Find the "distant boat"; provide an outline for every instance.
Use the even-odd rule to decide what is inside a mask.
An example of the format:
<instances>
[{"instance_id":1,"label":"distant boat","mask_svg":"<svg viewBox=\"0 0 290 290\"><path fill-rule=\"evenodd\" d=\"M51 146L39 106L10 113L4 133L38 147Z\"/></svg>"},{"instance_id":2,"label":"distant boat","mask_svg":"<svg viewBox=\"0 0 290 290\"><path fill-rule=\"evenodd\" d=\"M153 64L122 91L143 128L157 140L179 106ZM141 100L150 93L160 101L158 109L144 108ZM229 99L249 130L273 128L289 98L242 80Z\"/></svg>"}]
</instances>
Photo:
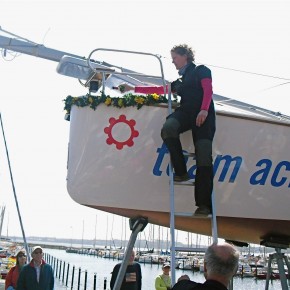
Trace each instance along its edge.
<instances>
[{"instance_id":1,"label":"distant boat","mask_svg":"<svg viewBox=\"0 0 290 290\"><path fill-rule=\"evenodd\" d=\"M153 260L151 255L149 254L143 254L145 255L140 255L138 259L138 262L141 263L152 264L152 262Z\"/></svg>"},{"instance_id":2,"label":"distant boat","mask_svg":"<svg viewBox=\"0 0 290 290\"><path fill-rule=\"evenodd\" d=\"M189 270L193 271L193 261L187 258L188 259L182 259L178 260L178 269L185 270Z\"/></svg>"},{"instance_id":3,"label":"distant boat","mask_svg":"<svg viewBox=\"0 0 290 290\"><path fill-rule=\"evenodd\" d=\"M79 249L73 248L67 248L65 251L68 253L78 253L79 251Z\"/></svg>"}]
</instances>

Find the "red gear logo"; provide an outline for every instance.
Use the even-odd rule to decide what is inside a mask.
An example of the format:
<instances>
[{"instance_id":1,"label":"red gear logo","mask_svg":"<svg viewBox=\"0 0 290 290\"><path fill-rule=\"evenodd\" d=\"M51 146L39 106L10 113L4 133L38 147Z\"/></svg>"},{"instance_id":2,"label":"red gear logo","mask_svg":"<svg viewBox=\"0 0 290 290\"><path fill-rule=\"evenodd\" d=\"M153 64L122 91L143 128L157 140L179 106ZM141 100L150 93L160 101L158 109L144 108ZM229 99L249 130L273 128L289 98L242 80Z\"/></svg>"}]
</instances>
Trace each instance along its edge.
<instances>
[{"instance_id":1,"label":"red gear logo","mask_svg":"<svg viewBox=\"0 0 290 290\"><path fill-rule=\"evenodd\" d=\"M110 125L104 129L104 131L108 136L106 143L109 145L115 144L117 149L120 150L126 145L131 148L134 144L133 139L134 138L139 136L139 132L134 129L136 122L135 120L127 120L125 115L120 115L119 119L111 118L109 120ZM129 138L125 141L119 141L115 139L112 135L112 131L114 126L118 124L118 123L122 123L128 125L131 133Z\"/></svg>"}]
</instances>

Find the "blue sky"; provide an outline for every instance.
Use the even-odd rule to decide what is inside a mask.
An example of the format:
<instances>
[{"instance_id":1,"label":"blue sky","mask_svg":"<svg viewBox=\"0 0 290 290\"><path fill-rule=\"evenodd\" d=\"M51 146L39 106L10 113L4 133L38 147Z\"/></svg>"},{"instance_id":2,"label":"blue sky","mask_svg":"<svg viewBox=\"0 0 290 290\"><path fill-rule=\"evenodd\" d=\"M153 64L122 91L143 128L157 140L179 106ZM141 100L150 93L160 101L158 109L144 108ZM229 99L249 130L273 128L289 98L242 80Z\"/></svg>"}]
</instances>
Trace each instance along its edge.
<instances>
[{"instance_id":1,"label":"blue sky","mask_svg":"<svg viewBox=\"0 0 290 290\"><path fill-rule=\"evenodd\" d=\"M214 92L219 94L290 115L289 96L290 86L289 57L290 45L288 38L290 34L289 1L165 1L159 0L111 1L61 1L2 1L0 16L0 28L49 47L87 57L93 49L102 47L155 53L164 56L165 76L171 81L177 76L174 67L171 63L169 51L174 44L185 43L190 45L196 50L196 62L207 64L212 69ZM105 238L107 219L111 225L113 216L75 204L66 192L66 166L69 123L64 121L63 100L67 95L81 95L87 92L77 80L56 74L57 63L25 55L15 57L8 55L6 59L0 58L0 105L10 156L14 179L26 235L78 238L82 236L83 220L85 225L84 238L94 238L96 214L98 237ZM7 206L3 234L6 234L9 215L9 235L21 235L18 219L13 198L3 141L1 136L0 141L0 204ZM94 55L96 59L103 58L107 61L143 72L156 73L157 69L155 64L117 55ZM114 217L114 228L121 228L122 218ZM238 72L237 70L256 73L256 74Z\"/></svg>"}]
</instances>

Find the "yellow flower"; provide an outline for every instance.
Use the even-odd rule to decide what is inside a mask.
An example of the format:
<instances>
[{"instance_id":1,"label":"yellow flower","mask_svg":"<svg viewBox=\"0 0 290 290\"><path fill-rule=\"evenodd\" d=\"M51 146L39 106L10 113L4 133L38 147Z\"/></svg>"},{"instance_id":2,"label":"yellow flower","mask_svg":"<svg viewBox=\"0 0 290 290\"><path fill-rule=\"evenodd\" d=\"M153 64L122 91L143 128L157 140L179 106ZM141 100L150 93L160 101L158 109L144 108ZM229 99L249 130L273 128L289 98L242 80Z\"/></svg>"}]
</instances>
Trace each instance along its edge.
<instances>
[{"instance_id":1,"label":"yellow flower","mask_svg":"<svg viewBox=\"0 0 290 290\"><path fill-rule=\"evenodd\" d=\"M156 100L160 99L159 98L159 95L155 93L151 95L153 96L152 97Z\"/></svg>"},{"instance_id":2,"label":"yellow flower","mask_svg":"<svg viewBox=\"0 0 290 290\"><path fill-rule=\"evenodd\" d=\"M79 98L77 97L73 97L73 102L72 100L73 103L77 102Z\"/></svg>"},{"instance_id":3,"label":"yellow flower","mask_svg":"<svg viewBox=\"0 0 290 290\"><path fill-rule=\"evenodd\" d=\"M105 103L108 107L110 105L112 101L110 97L107 97L105 101Z\"/></svg>"},{"instance_id":4,"label":"yellow flower","mask_svg":"<svg viewBox=\"0 0 290 290\"><path fill-rule=\"evenodd\" d=\"M121 99L119 99L118 102L119 107L122 107L123 105L123 100Z\"/></svg>"},{"instance_id":5,"label":"yellow flower","mask_svg":"<svg viewBox=\"0 0 290 290\"><path fill-rule=\"evenodd\" d=\"M136 97L135 100L135 102L139 104L143 104L145 100L141 97Z\"/></svg>"},{"instance_id":6,"label":"yellow flower","mask_svg":"<svg viewBox=\"0 0 290 290\"><path fill-rule=\"evenodd\" d=\"M91 105L93 102L93 101L92 97L90 97L89 96L88 101Z\"/></svg>"}]
</instances>

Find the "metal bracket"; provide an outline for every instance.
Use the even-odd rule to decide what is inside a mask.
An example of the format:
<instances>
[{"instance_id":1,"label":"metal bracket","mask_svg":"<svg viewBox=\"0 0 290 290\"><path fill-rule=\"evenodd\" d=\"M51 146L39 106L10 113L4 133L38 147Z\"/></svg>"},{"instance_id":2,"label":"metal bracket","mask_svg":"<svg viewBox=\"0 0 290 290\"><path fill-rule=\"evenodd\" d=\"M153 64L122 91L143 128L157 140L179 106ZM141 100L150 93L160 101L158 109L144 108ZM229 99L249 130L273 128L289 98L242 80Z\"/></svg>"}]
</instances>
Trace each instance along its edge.
<instances>
[{"instance_id":1,"label":"metal bracket","mask_svg":"<svg viewBox=\"0 0 290 290\"><path fill-rule=\"evenodd\" d=\"M148 219L145 217L139 217L135 218L130 218L129 222L130 228L132 231L129 242L128 243L121 266L119 270L118 275L115 282L113 290L120 290L124 277L127 267L137 236L139 232L143 231L146 226L148 223Z\"/></svg>"}]
</instances>

